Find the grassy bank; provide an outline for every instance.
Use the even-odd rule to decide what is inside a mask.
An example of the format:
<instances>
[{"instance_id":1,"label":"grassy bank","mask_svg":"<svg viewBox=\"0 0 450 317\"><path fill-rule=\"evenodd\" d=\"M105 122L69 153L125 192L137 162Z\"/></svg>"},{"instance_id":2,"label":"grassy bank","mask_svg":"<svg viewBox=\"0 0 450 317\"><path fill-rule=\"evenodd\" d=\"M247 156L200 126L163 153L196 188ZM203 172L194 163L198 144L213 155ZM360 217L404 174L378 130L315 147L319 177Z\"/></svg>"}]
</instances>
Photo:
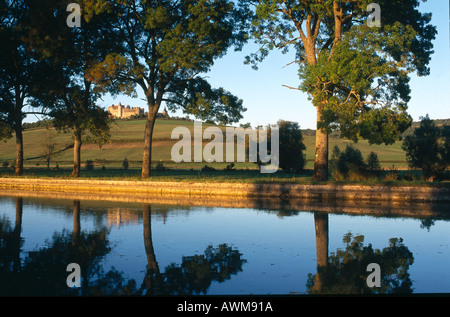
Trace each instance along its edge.
<instances>
[{"instance_id":1,"label":"grassy bank","mask_svg":"<svg viewBox=\"0 0 450 317\"><path fill-rule=\"evenodd\" d=\"M166 168L165 170L156 169L152 170L152 177L147 181L184 182L238 183L260 184L264 183L321 184L312 180L312 169L307 169L301 174L279 172L271 174L263 174L255 169L236 169L230 170L222 169L210 170L206 171L199 168L200 164L197 168L183 169ZM394 172L386 171L385 176L381 179L374 179L354 181L349 180L337 182L330 177L327 183L332 184L384 185L397 186L417 186L450 187L450 173L447 172L446 177L443 181L431 183L420 179L420 173L417 171L412 172L399 170ZM127 169L115 168L107 168L103 169L97 166L92 170L82 169L80 179L90 179L123 181L142 181L140 174L140 168L131 168ZM27 168L21 178L28 179L42 178L43 179L71 179L71 168L50 169L44 168ZM13 169L0 169L0 177L7 178L15 178Z\"/></svg>"},{"instance_id":2,"label":"grassy bank","mask_svg":"<svg viewBox=\"0 0 450 317\"><path fill-rule=\"evenodd\" d=\"M145 120L138 119L134 120L118 120L111 126L111 141L100 148L96 145L85 142L82 147L81 158L83 162L90 160L109 168L120 168L124 159L128 159L131 167L139 168L142 160L143 146L143 137L145 125ZM70 134L58 134L54 131L42 127L26 129L23 134L24 142L24 166L28 168L40 167L46 164L43 155L43 140L50 135L52 140L56 145L56 149L60 151L59 155L52 159L50 167L70 167L73 161L72 138ZM193 131L194 124L192 121L160 119L156 121L152 149L152 160L157 161L162 161L171 168L180 168L184 169L199 168L206 164L187 164L177 165L170 162L172 146L179 140L171 140L171 133L174 128L184 126ZM398 169L403 169L407 167L404 152L401 148L401 141L389 146L381 145L371 145L366 141L362 140L355 145L365 157L372 151L376 152L382 166L386 168L394 166ZM11 165L15 160L15 138L0 143L0 164L7 160ZM311 169L313 165L315 142L315 136L311 133L304 133L305 152L307 163L306 168ZM336 144L342 149L351 141L340 139L336 134L332 134L329 141L331 150ZM224 169L228 163L210 163L211 166L217 169ZM255 168L255 164L251 163L239 164L238 168L249 169ZM203 128L212 126L204 123Z\"/></svg>"}]
</instances>

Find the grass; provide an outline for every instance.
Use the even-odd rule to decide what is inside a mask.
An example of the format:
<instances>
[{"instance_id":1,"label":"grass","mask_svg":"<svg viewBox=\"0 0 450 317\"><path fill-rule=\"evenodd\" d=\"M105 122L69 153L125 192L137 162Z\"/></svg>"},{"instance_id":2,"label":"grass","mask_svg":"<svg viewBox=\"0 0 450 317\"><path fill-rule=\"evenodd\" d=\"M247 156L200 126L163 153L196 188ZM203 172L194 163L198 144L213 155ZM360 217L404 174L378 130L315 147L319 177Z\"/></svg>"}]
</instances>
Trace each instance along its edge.
<instances>
[{"instance_id":1,"label":"grass","mask_svg":"<svg viewBox=\"0 0 450 317\"><path fill-rule=\"evenodd\" d=\"M154 132L152 151L153 168L151 180L158 181L234 182L244 183L289 183L314 184L311 178L312 173L315 143L315 136L304 133L305 152L307 163L303 174L292 174L281 172L270 174L261 174L253 162L236 163L232 170L227 170L228 162L220 163L216 162L208 163L175 163L170 160L172 147L178 140L171 140L171 133L174 128L181 126L188 127L193 135L194 123L191 121L171 120L157 120ZM111 128L111 140L101 148L94 144L85 143L82 148L81 157L83 162L90 160L94 162L94 170L86 170L83 165L80 179L140 180L143 148L143 136L145 125L145 119L136 120L117 120ZM49 132L46 128L33 128L24 130L24 178L53 178L70 179L73 163L73 150L68 146L73 143L71 135L53 131L53 141L61 152L51 163L51 168L47 170L42 151L42 141ZM419 172L408 171L404 153L399 142L389 146L381 145L371 145L366 141L361 141L354 145L366 156L372 151L376 153L386 174L384 178L359 181L345 181L346 184L364 184L371 185L378 184L401 185L431 185L420 180L420 175L413 175L412 180L406 180L406 176ZM15 159L15 141L13 137L12 139L0 143L0 163L6 161L13 163ZM341 139L337 135L331 135L329 139L330 155L333 147L337 145L342 149L352 141ZM0 167L0 177L14 177L13 168ZM122 162L125 157L129 160L129 167L126 171L122 167ZM163 162L164 170L156 168L158 162ZM205 171L201 169L207 164L213 171ZM338 183L330 177L328 183ZM445 181L440 184L449 185L449 181ZM210 124L203 124L203 128L207 128ZM393 177L400 174L399 178Z\"/></svg>"},{"instance_id":2,"label":"grass","mask_svg":"<svg viewBox=\"0 0 450 317\"><path fill-rule=\"evenodd\" d=\"M306 169L302 174L286 173L281 171L271 174L262 174L256 169L237 169L231 170L219 169L207 171L198 168L180 169L167 168L164 170L152 169L152 176L147 181L190 182L241 183L251 183L255 184L262 183L280 184L284 183L303 184L308 184L313 185L322 183L312 181L312 169ZM400 177L392 178L388 170L384 178L378 179L334 181L331 176L326 184L349 184L373 186L375 185L398 186L431 186L450 187L450 174L448 171L443 181L434 183L427 182L420 179L420 173L417 171L397 171L394 173ZM140 176L140 168L131 168L127 169L117 168L101 168L97 166L92 170L82 169L80 179L116 180L133 181L143 181ZM64 179L71 179L71 168L50 169L33 167L34 168L27 168L21 178ZM9 168L4 168L0 170L0 177L9 178L15 178L13 169ZM408 178L411 174L415 174L412 179Z\"/></svg>"},{"instance_id":3,"label":"grass","mask_svg":"<svg viewBox=\"0 0 450 317\"><path fill-rule=\"evenodd\" d=\"M82 161L90 160L101 163L109 168L120 168L124 158L128 159L132 165L139 166L142 160L143 146L143 137L145 125L145 119L136 120L119 120L111 127L111 141L100 148L94 144L83 144L81 155ZM198 168L199 164L184 163L180 165L173 164L170 160L172 146L179 140L171 140L171 132L175 127L184 126L189 128L192 134L194 125L193 121L188 121L160 119L156 121L156 125L154 131L152 151L152 161L161 161L173 168ZM377 153L382 167L394 167L400 169L406 169L407 165L400 141L388 146L382 145L371 145L366 141L362 140L355 145L366 158L371 150ZM45 161L43 157L42 141L46 133L50 133L44 128L33 128L24 130L24 166L29 168L44 165ZM15 161L15 141L13 137L12 139L0 143L0 162L7 161L11 163ZM304 142L306 146L305 156L307 161L306 168L312 168L313 164L315 144L315 136L304 135ZM52 168L57 164L61 167L71 167L73 160L73 152L70 148L61 152L61 154L52 161ZM54 136L53 140L57 145L57 149L61 150L70 146L73 142L71 135L62 133ZM331 135L329 140L330 154L333 147L337 145L342 149L351 142L340 138L335 135ZM214 163L207 164L219 169L224 168L228 163ZM255 168L254 163L248 163L240 166L240 168ZM203 123L203 129L211 125ZM200 168L205 164L201 163Z\"/></svg>"}]
</instances>

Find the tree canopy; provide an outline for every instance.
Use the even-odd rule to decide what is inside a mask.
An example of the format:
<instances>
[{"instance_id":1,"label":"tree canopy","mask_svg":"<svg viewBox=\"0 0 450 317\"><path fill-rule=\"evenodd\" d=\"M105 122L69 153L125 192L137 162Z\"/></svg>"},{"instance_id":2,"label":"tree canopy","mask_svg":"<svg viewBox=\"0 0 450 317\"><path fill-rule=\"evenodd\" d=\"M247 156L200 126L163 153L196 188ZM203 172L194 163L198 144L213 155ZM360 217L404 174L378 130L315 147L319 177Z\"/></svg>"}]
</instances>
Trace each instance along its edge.
<instances>
[{"instance_id":1,"label":"tree canopy","mask_svg":"<svg viewBox=\"0 0 450 317\"><path fill-rule=\"evenodd\" d=\"M109 120L107 112L96 104L101 95L94 91L94 83L86 77L88 68L94 63L106 56L109 50L106 34L108 30L105 25L111 17L106 13L90 16L86 15L82 20L83 24L79 27L70 27L67 23L68 14L67 9L70 1L58 1L54 0L46 1L30 1L29 5L33 13L30 18L30 27L32 31L25 41L36 50L36 55L41 63L49 63L51 71L46 80L41 82L34 97L42 103L51 105L48 115L54 118L53 123L57 130L73 133L74 143L74 165L72 175L77 178L80 174L80 157L81 145L86 134L97 143L101 145L109 139ZM78 1L81 8L85 9L89 7L91 1Z\"/></svg>"},{"instance_id":2,"label":"tree canopy","mask_svg":"<svg viewBox=\"0 0 450 317\"><path fill-rule=\"evenodd\" d=\"M411 168L418 168L422 170L424 178L428 180L433 181L442 175L450 164L450 125L438 126L427 116L421 118L420 126L414 130L413 134L406 136L403 141L402 148L406 153L406 158Z\"/></svg>"},{"instance_id":3,"label":"tree canopy","mask_svg":"<svg viewBox=\"0 0 450 317\"><path fill-rule=\"evenodd\" d=\"M190 113L203 120L212 120L226 124L236 122L242 118L242 112L246 110L242 105L242 101L223 88L213 88L201 74L209 71L216 59L222 57L230 47L241 48L245 40L245 10L231 2L222 0L178 1L103 1L104 9L114 14L115 19L109 27L115 31L110 42L116 44L115 52L110 54L103 60L90 68L90 78L102 88L114 94L121 93L136 95L136 88L140 87L145 96L148 106L148 115L145 133L142 178L150 177L151 151L151 140L157 112L163 102L167 103L169 111L180 108L186 113Z\"/></svg>"},{"instance_id":4,"label":"tree canopy","mask_svg":"<svg viewBox=\"0 0 450 317\"><path fill-rule=\"evenodd\" d=\"M327 180L328 141L327 134L334 130L339 130L342 137L348 138L354 141L363 138L374 144L392 144L411 123L411 119L407 112L407 104L410 98L409 75L414 72L421 76L429 74L428 64L432 53L432 41L435 37L436 28L430 24L431 14L421 13L418 8L421 1L415 0L316 0L306 1L284 0L249 1L255 5L252 26L252 35L260 47L258 52L249 56L246 61L256 67L274 49L280 49L285 52L292 48L296 51L296 63L299 67L300 86L294 88L307 93L317 110L316 155L314 177L318 180ZM370 27L367 22L369 14L367 10L368 4L374 2L381 8L380 27Z\"/></svg>"},{"instance_id":5,"label":"tree canopy","mask_svg":"<svg viewBox=\"0 0 450 317\"><path fill-rule=\"evenodd\" d=\"M16 155L15 174L20 176L23 172L23 160L24 154L23 150L22 123L27 113L36 111L29 107L37 104L29 103L30 98L36 90L36 85L44 79L47 73L46 63L41 63L33 56L33 52L23 38L29 35L30 31L28 25L30 18L30 8L24 0L19 1L3 0L0 3L0 51L0 139L12 138L14 132L16 140Z\"/></svg>"}]
</instances>

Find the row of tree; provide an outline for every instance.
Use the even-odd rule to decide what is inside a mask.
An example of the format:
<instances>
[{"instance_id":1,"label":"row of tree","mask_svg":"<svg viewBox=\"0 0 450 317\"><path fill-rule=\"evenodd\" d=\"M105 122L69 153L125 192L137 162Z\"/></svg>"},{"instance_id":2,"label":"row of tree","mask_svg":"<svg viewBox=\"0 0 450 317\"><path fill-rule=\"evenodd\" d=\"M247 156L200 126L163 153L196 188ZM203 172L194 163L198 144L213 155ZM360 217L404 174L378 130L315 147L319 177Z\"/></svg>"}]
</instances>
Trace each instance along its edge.
<instances>
[{"instance_id":1,"label":"row of tree","mask_svg":"<svg viewBox=\"0 0 450 317\"><path fill-rule=\"evenodd\" d=\"M22 121L28 104L34 112L44 113L56 119L56 127L74 135L74 177L80 174L80 151L83 133L89 132L101 144L108 138L108 115L95 103L104 93L137 95L137 88L143 92L148 105L144 141L142 178L150 177L152 136L157 113L162 103L166 103L169 110L180 109L201 119L226 124L238 122L245 110L242 100L222 88L213 88L201 75L209 71L213 64L231 48L241 49L250 38L261 46L257 53L248 56L246 62L256 67L274 49L295 50L300 80L299 86L293 88L308 93L317 111L316 149L313 180L328 179L328 134L337 129L342 136L354 140L364 138L375 144L394 143L413 121L406 111L409 97L409 75L414 72L427 76L436 28L430 24L431 14L420 13L418 0L260 0L256 1L198 0L175 1L159 0L78 0L82 14L80 27L69 28L67 6L70 1L50 0L1 0L0 19L0 137L11 137L15 132L17 148L16 175L23 173ZM372 27L366 23L368 18L367 5L372 2L378 3L382 9L380 27Z\"/></svg>"}]
</instances>

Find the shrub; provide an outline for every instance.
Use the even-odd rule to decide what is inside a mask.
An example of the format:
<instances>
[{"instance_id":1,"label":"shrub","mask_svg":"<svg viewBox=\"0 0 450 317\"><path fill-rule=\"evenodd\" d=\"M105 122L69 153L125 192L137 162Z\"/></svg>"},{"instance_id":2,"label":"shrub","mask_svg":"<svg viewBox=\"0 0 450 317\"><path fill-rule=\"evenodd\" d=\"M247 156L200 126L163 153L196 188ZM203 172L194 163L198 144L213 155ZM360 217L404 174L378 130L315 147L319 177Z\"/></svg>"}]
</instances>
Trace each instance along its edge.
<instances>
[{"instance_id":1,"label":"shrub","mask_svg":"<svg viewBox=\"0 0 450 317\"><path fill-rule=\"evenodd\" d=\"M368 155L366 163L360 150L356 148L351 144L348 144L342 153L338 146L333 147L332 155L329 162L329 167L333 178L338 181L347 179L354 181L365 180L376 177L380 177L383 172L381 168L377 154L372 152Z\"/></svg>"},{"instance_id":2,"label":"shrub","mask_svg":"<svg viewBox=\"0 0 450 317\"><path fill-rule=\"evenodd\" d=\"M122 162L122 168L126 170L128 169L129 165L128 159L126 157Z\"/></svg>"},{"instance_id":3,"label":"shrub","mask_svg":"<svg viewBox=\"0 0 450 317\"><path fill-rule=\"evenodd\" d=\"M337 180L345 180L343 179L358 180L364 177L366 166L363 157L359 149L356 148L352 145L347 145L344 152L341 152L337 146L333 147L332 156L330 160L330 167L331 173L333 178Z\"/></svg>"},{"instance_id":4,"label":"shrub","mask_svg":"<svg viewBox=\"0 0 450 317\"><path fill-rule=\"evenodd\" d=\"M90 160L87 160L85 164L85 168L88 170L93 170L94 168L94 161Z\"/></svg>"},{"instance_id":5,"label":"shrub","mask_svg":"<svg viewBox=\"0 0 450 317\"><path fill-rule=\"evenodd\" d=\"M370 152L367 158L367 163L366 170L369 178L370 177L378 177L382 176L383 172L381 165L379 161L378 156L375 152Z\"/></svg>"},{"instance_id":6,"label":"shrub","mask_svg":"<svg viewBox=\"0 0 450 317\"><path fill-rule=\"evenodd\" d=\"M2 167L4 168L8 168L9 164L10 164L9 161L5 160L4 162L3 160Z\"/></svg>"},{"instance_id":7,"label":"shrub","mask_svg":"<svg viewBox=\"0 0 450 317\"><path fill-rule=\"evenodd\" d=\"M155 170L160 171L165 171L167 169L164 165L162 161L160 161L156 164L155 169Z\"/></svg>"},{"instance_id":8,"label":"shrub","mask_svg":"<svg viewBox=\"0 0 450 317\"><path fill-rule=\"evenodd\" d=\"M201 170L201 172L204 172L215 171L215 168L211 167L207 165L205 165Z\"/></svg>"},{"instance_id":9,"label":"shrub","mask_svg":"<svg viewBox=\"0 0 450 317\"><path fill-rule=\"evenodd\" d=\"M303 152L306 148L303 142L303 135L298 123L284 120L277 121L279 137L279 168L286 172L293 171L300 174L303 170L306 162L305 156ZM268 132L267 147L269 154L271 150L271 129L269 125ZM258 157L257 165L258 163L259 168L262 164Z\"/></svg>"},{"instance_id":10,"label":"shrub","mask_svg":"<svg viewBox=\"0 0 450 317\"><path fill-rule=\"evenodd\" d=\"M383 179L385 180L383 181L396 181L400 179L400 174L397 168L393 165L393 166L389 168L386 174Z\"/></svg>"},{"instance_id":11,"label":"shrub","mask_svg":"<svg viewBox=\"0 0 450 317\"><path fill-rule=\"evenodd\" d=\"M413 134L406 136L403 141L402 147L406 154L406 158L410 167L421 169L424 178L429 181L433 181L441 177L450 163L450 126L437 127L433 121L427 116L421 118L420 126L414 130Z\"/></svg>"},{"instance_id":12,"label":"shrub","mask_svg":"<svg viewBox=\"0 0 450 317\"><path fill-rule=\"evenodd\" d=\"M298 123L288 121L280 120L278 121L279 133L279 167L286 172L292 170L300 174L303 170L306 162L304 153L302 152L307 149L303 142L303 135Z\"/></svg>"},{"instance_id":13,"label":"shrub","mask_svg":"<svg viewBox=\"0 0 450 317\"><path fill-rule=\"evenodd\" d=\"M229 165L228 163L224 170L227 171L231 171L235 170L235 166L234 162L231 162Z\"/></svg>"}]
</instances>

